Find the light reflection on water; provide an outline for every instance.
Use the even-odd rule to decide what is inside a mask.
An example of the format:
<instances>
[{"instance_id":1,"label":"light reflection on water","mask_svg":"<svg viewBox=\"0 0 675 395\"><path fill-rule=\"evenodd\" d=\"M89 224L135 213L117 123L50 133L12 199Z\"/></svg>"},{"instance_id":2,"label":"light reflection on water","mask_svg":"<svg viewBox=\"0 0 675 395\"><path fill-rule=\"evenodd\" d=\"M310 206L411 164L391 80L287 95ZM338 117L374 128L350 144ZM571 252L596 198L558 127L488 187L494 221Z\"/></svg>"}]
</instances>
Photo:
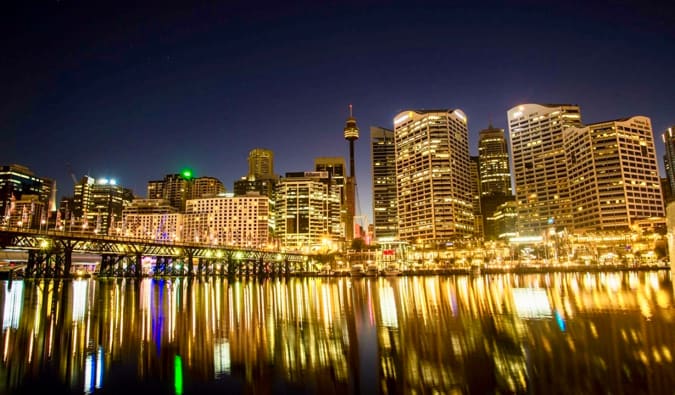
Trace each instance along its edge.
<instances>
[{"instance_id":1,"label":"light reflection on water","mask_svg":"<svg viewBox=\"0 0 675 395\"><path fill-rule=\"evenodd\" d=\"M558 393L671 393L675 385L675 311L671 272L644 272L422 277L361 278L302 278L255 280L199 279L31 280L0 283L2 334L0 345L0 393L30 393L39 392L84 394L134 392L175 394L204 392L237 393Z\"/></svg>"}]
</instances>

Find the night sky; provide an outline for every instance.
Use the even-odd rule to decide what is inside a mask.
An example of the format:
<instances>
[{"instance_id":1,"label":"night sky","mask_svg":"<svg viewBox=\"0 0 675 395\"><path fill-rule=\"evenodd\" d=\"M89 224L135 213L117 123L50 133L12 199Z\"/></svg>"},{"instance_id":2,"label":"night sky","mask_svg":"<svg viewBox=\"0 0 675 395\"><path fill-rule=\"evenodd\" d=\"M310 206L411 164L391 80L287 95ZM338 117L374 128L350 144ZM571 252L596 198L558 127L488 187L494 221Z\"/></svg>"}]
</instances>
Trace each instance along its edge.
<instances>
[{"instance_id":1,"label":"night sky","mask_svg":"<svg viewBox=\"0 0 675 395\"><path fill-rule=\"evenodd\" d=\"M621 1L602 3L565 1L549 4L533 1L463 4L458 2L310 1L287 4L225 1L140 2L65 1L15 1L13 5L3 4L0 14L0 88L0 163L18 163L29 167L39 176L56 179L60 197L74 193L70 174L114 178L140 196L145 196L147 182L190 166L197 176L217 176L231 192L233 181L247 174L247 153L257 146L275 151L275 172L312 170L315 156L349 156L343 130L350 102L362 133L355 145L360 212L372 219L369 126L392 127L393 117L401 110L413 108L460 108L468 115L472 154L477 154L477 134L491 122L506 129L506 110L521 103L571 103L580 105L585 124L641 114L651 117L660 161L664 149L659 137L666 127L675 124L675 13L672 4L653 5Z\"/></svg>"}]
</instances>

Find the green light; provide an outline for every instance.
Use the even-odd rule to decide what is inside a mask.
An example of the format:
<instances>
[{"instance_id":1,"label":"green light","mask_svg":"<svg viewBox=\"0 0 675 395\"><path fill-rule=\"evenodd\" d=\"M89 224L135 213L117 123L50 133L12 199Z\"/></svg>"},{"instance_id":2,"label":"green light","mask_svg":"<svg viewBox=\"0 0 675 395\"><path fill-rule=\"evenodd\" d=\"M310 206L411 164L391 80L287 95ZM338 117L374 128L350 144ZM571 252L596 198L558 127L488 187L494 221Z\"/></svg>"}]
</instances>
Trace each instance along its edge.
<instances>
[{"instance_id":1,"label":"green light","mask_svg":"<svg viewBox=\"0 0 675 395\"><path fill-rule=\"evenodd\" d=\"M186 179L190 179L193 177L193 173L191 169L187 168L181 171L181 175Z\"/></svg>"},{"instance_id":2,"label":"green light","mask_svg":"<svg viewBox=\"0 0 675 395\"><path fill-rule=\"evenodd\" d=\"M182 361L180 356L176 355L174 359L174 371L175 377L174 381L175 393L179 395L183 393L183 388L182 365Z\"/></svg>"}]
</instances>

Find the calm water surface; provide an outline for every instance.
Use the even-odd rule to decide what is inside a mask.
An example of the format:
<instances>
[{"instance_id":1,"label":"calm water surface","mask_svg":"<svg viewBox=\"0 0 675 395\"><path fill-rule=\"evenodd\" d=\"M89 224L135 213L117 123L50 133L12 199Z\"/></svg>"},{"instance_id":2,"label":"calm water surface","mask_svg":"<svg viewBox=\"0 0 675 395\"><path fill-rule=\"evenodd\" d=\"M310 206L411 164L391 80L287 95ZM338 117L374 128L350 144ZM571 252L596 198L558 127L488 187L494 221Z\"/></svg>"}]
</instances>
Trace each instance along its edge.
<instances>
[{"instance_id":1,"label":"calm water surface","mask_svg":"<svg viewBox=\"0 0 675 395\"><path fill-rule=\"evenodd\" d=\"M633 273L569 274L370 278L301 278L261 280L193 279L28 280L0 283L2 334L0 345L0 393L88 394L137 393L154 394L260 393L335 394L558 393L675 394L675 309L670 271Z\"/></svg>"}]
</instances>

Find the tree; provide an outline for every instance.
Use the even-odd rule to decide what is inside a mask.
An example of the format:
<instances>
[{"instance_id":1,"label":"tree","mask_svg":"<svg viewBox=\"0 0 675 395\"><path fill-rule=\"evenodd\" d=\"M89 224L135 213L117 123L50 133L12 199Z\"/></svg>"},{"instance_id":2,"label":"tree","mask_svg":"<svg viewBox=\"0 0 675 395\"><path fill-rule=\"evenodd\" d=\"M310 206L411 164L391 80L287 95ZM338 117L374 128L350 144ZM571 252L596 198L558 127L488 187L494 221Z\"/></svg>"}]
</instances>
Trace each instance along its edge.
<instances>
[{"instance_id":1,"label":"tree","mask_svg":"<svg viewBox=\"0 0 675 395\"><path fill-rule=\"evenodd\" d=\"M357 251L361 251L367 248L365 241L361 238L355 238L354 240L353 238L351 245L351 249Z\"/></svg>"}]
</instances>

